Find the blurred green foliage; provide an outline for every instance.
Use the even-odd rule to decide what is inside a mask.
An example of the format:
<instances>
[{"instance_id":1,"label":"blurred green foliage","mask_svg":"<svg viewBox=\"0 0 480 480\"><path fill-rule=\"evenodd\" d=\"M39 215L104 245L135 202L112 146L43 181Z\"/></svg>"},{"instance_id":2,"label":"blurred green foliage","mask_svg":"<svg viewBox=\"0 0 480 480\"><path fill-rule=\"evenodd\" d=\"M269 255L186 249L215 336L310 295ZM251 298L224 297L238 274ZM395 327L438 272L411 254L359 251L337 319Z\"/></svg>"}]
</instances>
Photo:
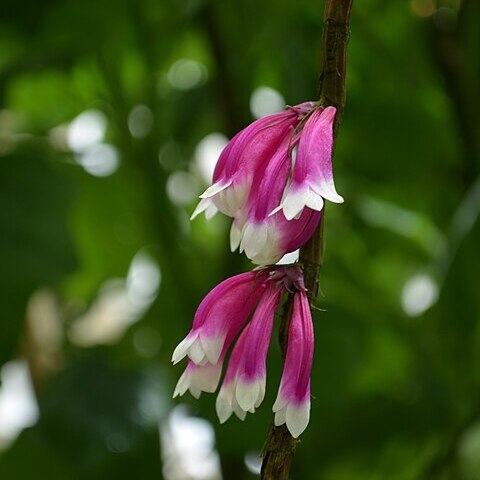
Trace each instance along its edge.
<instances>
[{"instance_id":1,"label":"blurred green foliage","mask_svg":"<svg viewBox=\"0 0 480 480\"><path fill-rule=\"evenodd\" d=\"M109 0L2 1L0 8L0 305L0 365L22 358L28 362L39 407L39 419L14 441L0 443L0 476L14 480L38 479L163 478L166 444L160 445L158 431L175 405L170 396L182 368L170 366L170 353L189 328L194 311L205 293L227 276L251 268L245 259L228 251L228 222L223 218L187 220L205 183L197 160L199 142L214 131L230 136L253 119L249 107L252 92L262 85L278 90L288 105L315 98L323 3L308 1ZM480 290L479 273L480 207L480 68L479 3L474 0L361 1L354 5L348 63L348 100L335 156L336 185L347 201L342 206L327 205L325 263L321 280L323 296L315 316L316 352L312 381L312 419L297 451L292 472L293 479L355 480L480 479ZM198 402L185 397L192 413L212 421L225 480L254 478L243 463L247 452L260 452L270 424L281 367L277 344L271 347L266 401L255 415L219 426L214 414L214 396L205 394ZM91 110L105 125L103 148L95 157L71 146L72 120ZM132 306L124 296L135 280L134 265L145 267L140 302ZM106 164L95 164L102 152Z\"/></svg>"}]
</instances>

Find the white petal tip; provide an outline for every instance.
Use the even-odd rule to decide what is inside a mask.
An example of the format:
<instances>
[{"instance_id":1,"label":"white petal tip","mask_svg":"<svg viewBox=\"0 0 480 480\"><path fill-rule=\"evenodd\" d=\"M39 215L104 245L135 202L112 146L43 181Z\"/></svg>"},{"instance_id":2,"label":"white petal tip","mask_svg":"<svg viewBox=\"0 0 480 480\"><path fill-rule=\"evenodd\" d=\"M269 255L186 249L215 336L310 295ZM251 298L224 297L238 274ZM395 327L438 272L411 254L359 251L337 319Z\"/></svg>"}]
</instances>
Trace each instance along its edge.
<instances>
[{"instance_id":1,"label":"white petal tip","mask_svg":"<svg viewBox=\"0 0 480 480\"><path fill-rule=\"evenodd\" d=\"M218 211L218 209L212 202L207 208L205 211L205 217L207 221L211 220L216 214Z\"/></svg>"},{"instance_id":2,"label":"white petal tip","mask_svg":"<svg viewBox=\"0 0 480 480\"><path fill-rule=\"evenodd\" d=\"M191 220L195 219L198 215L205 211L206 211L207 214L209 208L213 205L210 199L201 199L190 217L190 221Z\"/></svg>"},{"instance_id":3,"label":"white petal tip","mask_svg":"<svg viewBox=\"0 0 480 480\"><path fill-rule=\"evenodd\" d=\"M232 411L228 406L224 406L220 411L217 407L217 414L220 424L224 424L231 416L233 412Z\"/></svg>"},{"instance_id":4,"label":"white petal tip","mask_svg":"<svg viewBox=\"0 0 480 480\"><path fill-rule=\"evenodd\" d=\"M344 203L344 198L337 193L334 188L329 188L319 192L320 195L327 200L328 200L333 203Z\"/></svg>"},{"instance_id":5,"label":"white petal tip","mask_svg":"<svg viewBox=\"0 0 480 480\"><path fill-rule=\"evenodd\" d=\"M201 396L202 391L190 388L190 392L192 396L196 399L199 399Z\"/></svg>"},{"instance_id":6,"label":"white petal tip","mask_svg":"<svg viewBox=\"0 0 480 480\"><path fill-rule=\"evenodd\" d=\"M272 411L275 413L284 408L287 404L288 403L286 399L279 395L276 400L272 407Z\"/></svg>"},{"instance_id":7,"label":"white petal tip","mask_svg":"<svg viewBox=\"0 0 480 480\"><path fill-rule=\"evenodd\" d=\"M303 209L303 206L302 209L297 212L295 212L289 211L284 209L284 214L286 219L289 221L296 219L298 219L300 214Z\"/></svg>"},{"instance_id":8,"label":"white petal tip","mask_svg":"<svg viewBox=\"0 0 480 480\"><path fill-rule=\"evenodd\" d=\"M173 364L174 365L178 364L186 355L186 352L180 351L176 351L178 350L178 346L173 353L172 356L171 361Z\"/></svg>"},{"instance_id":9,"label":"white petal tip","mask_svg":"<svg viewBox=\"0 0 480 480\"><path fill-rule=\"evenodd\" d=\"M187 369L180 377L177 383L173 394L173 398L184 395L185 391L186 392L190 385L190 381Z\"/></svg>"},{"instance_id":10,"label":"white petal tip","mask_svg":"<svg viewBox=\"0 0 480 480\"><path fill-rule=\"evenodd\" d=\"M308 401L303 404L296 406L291 404L287 407L286 412L286 424L289 431L294 438L298 438L305 430L308 425L310 417L310 401Z\"/></svg>"},{"instance_id":11,"label":"white petal tip","mask_svg":"<svg viewBox=\"0 0 480 480\"><path fill-rule=\"evenodd\" d=\"M172 361L174 365L178 363L187 356L190 347L194 342L197 336L189 334L178 344L174 351L172 355L171 361Z\"/></svg>"},{"instance_id":12,"label":"white petal tip","mask_svg":"<svg viewBox=\"0 0 480 480\"><path fill-rule=\"evenodd\" d=\"M247 412L242 410L236 409L235 412L235 414L239 420L244 421L246 417L247 413Z\"/></svg>"},{"instance_id":13,"label":"white petal tip","mask_svg":"<svg viewBox=\"0 0 480 480\"><path fill-rule=\"evenodd\" d=\"M211 197L217 194L226 188L231 184L231 181L223 184L218 182L212 185L206 189L204 193L199 196L202 199L206 199Z\"/></svg>"},{"instance_id":14,"label":"white petal tip","mask_svg":"<svg viewBox=\"0 0 480 480\"><path fill-rule=\"evenodd\" d=\"M197 365L204 365L207 361L206 355L200 340L196 338L189 346L187 354L191 361Z\"/></svg>"},{"instance_id":15,"label":"white petal tip","mask_svg":"<svg viewBox=\"0 0 480 480\"><path fill-rule=\"evenodd\" d=\"M278 206L270 212L268 216L269 216L269 217L274 215L279 212L279 211L283 209L283 204L281 204Z\"/></svg>"},{"instance_id":16,"label":"white petal tip","mask_svg":"<svg viewBox=\"0 0 480 480\"><path fill-rule=\"evenodd\" d=\"M231 226L230 233L230 246L231 252L234 252L239 247L241 240L242 233L240 228L236 225L235 221L234 221Z\"/></svg>"},{"instance_id":17,"label":"white petal tip","mask_svg":"<svg viewBox=\"0 0 480 480\"><path fill-rule=\"evenodd\" d=\"M222 424L226 422L231 416L233 412L231 404L231 393L227 392L222 387L222 389L217 397L216 402L216 412L220 423Z\"/></svg>"},{"instance_id":18,"label":"white petal tip","mask_svg":"<svg viewBox=\"0 0 480 480\"><path fill-rule=\"evenodd\" d=\"M275 222L264 221L260 223L246 223L242 233L242 239L240 245L240 252L245 251L246 256L254 263L264 265L274 263L282 256L278 255L279 243L279 234L276 228Z\"/></svg>"},{"instance_id":19,"label":"white petal tip","mask_svg":"<svg viewBox=\"0 0 480 480\"><path fill-rule=\"evenodd\" d=\"M278 427L282 425L285 424L286 418L286 409L281 409L275 412L274 420L274 424L277 428Z\"/></svg>"},{"instance_id":20,"label":"white petal tip","mask_svg":"<svg viewBox=\"0 0 480 480\"><path fill-rule=\"evenodd\" d=\"M210 338L201 336L200 339L202 349L206 358L210 364L215 365L218 363L224 344L225 339L225 335L221 336L215 337Z\"/></svg>"},{"instance_id":21,"label":"white petal tip","mask_svg":"<svg viewBox=\"0 0 480 480\"><path fill-rule=\"evenodd\" d=\"M337 193L332 177L332 179L321 179L318 183L314 183L310 184L311 186L311 190L316 194L333 203L344 203L344 198Z\"/></svg>"},{"instance_id":22,"label":"white petal tip","mask_svg":"<svg viewBox=\"0 0 480 480\"><path fill-rule=\"evenodd\" d=\"M282 207L285 218L290 221L298 216L303 210L306 204L306 198L304 198L308 196L308 191L300 190L295 190L291 187L288 192L282 204Z\"/></svg>"},{"instance_id":23,"label":"white petal tip","mask_svg":"<svg viewBox=\"0 0 480 480\"><path fill-rule=\"evenodd\" d=\"M254 412L255 405L257 402L261 392L261 388L260 384L261 380L255 380L257 381L250 382L238 381L236 388L236 399L238 403L242 410L246 412L249 411Z\"/></svg>"}]
</instances>

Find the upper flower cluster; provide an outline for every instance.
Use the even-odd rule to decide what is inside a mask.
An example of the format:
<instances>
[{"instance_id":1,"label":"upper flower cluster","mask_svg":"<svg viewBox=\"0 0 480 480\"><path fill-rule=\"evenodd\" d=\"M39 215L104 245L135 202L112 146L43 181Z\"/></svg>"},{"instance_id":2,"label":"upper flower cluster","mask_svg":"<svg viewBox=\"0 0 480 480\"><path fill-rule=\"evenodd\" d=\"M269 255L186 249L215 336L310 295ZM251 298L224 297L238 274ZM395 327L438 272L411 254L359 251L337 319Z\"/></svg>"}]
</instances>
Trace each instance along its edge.
<instances>
[{"instance_id":1,"label":"upper flower cluster","mask_svg":"<svg viewBox=\"0 0 480 480\"><path fill-rule=\"evenodd\" d=\"M216 408L219 419L223 424L234 412L242 421L248 412L253 413L263 400L265 394L266 374L266 358L271 336L275 313L285 292L293 291L293 308L288 335L288 345L283 373L277 398L273 408L276 426L285 424L294 438L298 437L305 429L309 421L310 407L310 376L313 354L313 324L301 270L296 267L275 267L233 276L221 283L208 294L197 309L191 331L173 352L172 361L176 363L188 356L189 361L185 371L178 382L173 396L182 395L188 390L198 399L202 391L215 392L220 379L223 362L230 347L238 336L230 357L228 367L216 403Z\"/></svg>"},{"instance_id":2,"label":"upper flower cluster","mask_svg":"<svg viewBox=\"0 0 480 480\"><path fill-rule=\"evenodd\" d=\"M282 112L259 119L238 133L225 148L219 158L214 171L212 184L201 196L201 201L193 213L192 219L203 211L209 219L219 211L233 218L230 234L231 251L235 251L239 247L255 264L264 265L275 263L286 253L296 250L308 240L318 224L325 199L338 203L343 202L343 198L336 192L333 180L331 159L333 139L333 123L336 111L334 107L322 108L312 102L307 102L288 108Z\"/></svg>"}]
</instances>

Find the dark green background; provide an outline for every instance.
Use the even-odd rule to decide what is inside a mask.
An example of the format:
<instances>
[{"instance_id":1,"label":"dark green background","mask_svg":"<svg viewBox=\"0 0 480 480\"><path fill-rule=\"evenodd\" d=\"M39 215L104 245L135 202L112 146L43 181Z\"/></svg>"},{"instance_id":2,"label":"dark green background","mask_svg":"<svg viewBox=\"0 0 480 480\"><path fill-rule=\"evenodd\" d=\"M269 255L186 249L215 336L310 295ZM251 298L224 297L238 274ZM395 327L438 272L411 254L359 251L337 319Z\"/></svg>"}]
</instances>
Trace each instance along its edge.
<instances>
[{"instance_id":1,"label":"dark green background","mask_svg":"<svg viewBox=\"0 0 480 480\"><path fill-rule=\"evenodd\" d=\"M213 131L229 136L252 120L248 102L255 88L265 85L280 91L288 105L315 98L324 2L313 0L218 1L184 0L1 0L0 23L0 364L22 357L29 362L40 409L40 420L0 453L0 477L10 480L163 478L158 428L175 405L170 396L183 366L170 366L170 353L188 330L196 307L204 295L225 277L251 268L246 260L228 250L228 220L218 217L209 226L202 217L188 224L195 201L181 206L171 202L165 188L169 176L180 170L198 176L193 160L196 144ZM335 480L480 479L480 253L480 94L480 3L475 0L356 0L353 11L348 63L347 104L334 161L337 190L347 199L343 205L327 205L325 263L321 281L323 296L315 315L316 351L312 376L312 417L295 457L291 478ZM107 345L82 346L71 340L77 322L105 292L105 281L126 278L131 260L140 251L158 263L162 278L157 298L140 319ZM185 396L192 414L212 421L225 480L255 478L243 464L246 452L260 452L269 427L281 366L275 341L268 363L267 398L257 413L242 423L235 419L220 427L214 415L214 395L204 395L199 402ZM73 153L51 140L78 115L89 108L103 112L107 120L106 141L118 150L120 165L111 176L94 177L75 162ZM418 316L408 316L401 305L404 286L418 275L426 275L439 289L435 305ZM182 57L204 64L208 75L205 81L185 91L168 83L169 68ZM146 105L153 114L153 126L145 137L132 138L127 117L136 105ZM59 332L50 345L35 338L42 304Z\"/></svg>"}]
</instances>

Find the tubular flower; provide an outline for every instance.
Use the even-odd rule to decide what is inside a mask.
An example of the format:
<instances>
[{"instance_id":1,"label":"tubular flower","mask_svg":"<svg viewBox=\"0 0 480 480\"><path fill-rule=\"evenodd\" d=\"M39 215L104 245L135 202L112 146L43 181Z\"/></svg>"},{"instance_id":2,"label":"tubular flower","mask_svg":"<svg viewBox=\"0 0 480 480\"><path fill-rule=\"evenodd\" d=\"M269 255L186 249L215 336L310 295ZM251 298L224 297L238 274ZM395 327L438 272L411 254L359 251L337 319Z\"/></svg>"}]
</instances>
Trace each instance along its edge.
<instances>
[{"instance_id":1,"label":"tubular flower","mask_svg":"<svg viewBox=\"0 0 480 480\"><path fill-rule=\"evenodd\" d=\"M275 263L286 253L296 250L308 240L318 224L320 217L320 213L307 208L297 219L288 221L282 211L278 211L271 215L271 211L280 203L289 175L291 167L289 159L289 139L287 139L279 147L269 162L262 177L257 177L248 198L246 219L237 235L240 241L240 252L245 251L246 255L255 263L263 265ZM231 232L237 227L234 220ZM232 250L236 248L236 244L231 244Z\"/></svg>"},{"instance_id":2,"label":"tubular flower","mask_svg":"<svg viewBox=\"0 0 480 480\"><path fill-rule=\"evenodd\" d=\"M275 414L275 426L285 424L293 437L297 437L304 431L308 424L310 415L310 375L313 357L314 343L313 325L307 295L303 289L294 293L293 309L288 336L288 344L284 368L278 395L273 407Z\"/></svg>"},{"instance_id":3,"label":"tubular flower","mask_svg":"<svg viewBox=\"0 0 480 480\"><path fill-rule=\"evenodd\" d=\"M224 350L228 348L247 320L254 306L259 299L265 287L264 282L268 275L266 271L253 271L234 276L221 283L206 296L198 308L194 317L192 329L182 342L177 346L172 356L172 361L175 365L186 356L197 365L202 365L206 363L216 364L220 358Z\"/></svg>"},{"instance_id":4,"label":"tubular flower","mask_svg":"<svg viewBox=\"0 0 480 480\"><path fill-rule=\"evenodd\" d=\"M290 220L298 216L306 206L319 211L323 209L323 198L335 203L342 203L343 199L336 191L333 180L332 163L333 129L333 124L336 112L335 107L328 107L323 110L319 109L313 112L306 122L301 134L294 168L290 185L281 206L286 218Z\"/></svg>"},{"instance_id":5,"label":"tubular flower","mask_svg":"<svg viewBox=\"0 0 480 480\"><path fill-rule=\"evenodd\" d=\"M238 211L243 208L249 193L254 177L262 174L270 158L275 152L284 139L288 138L303 117L313 106L313 102L306 102L281 112L258 119L234 136L222 152L217 162L213 175L212 185L200 196L201 200L191 218L208 209L212 212L219 210L227 216L235 217Z\"/></svg>"},{"instance_id":6,"label":"tubular flower","mask_svg":"<svg viewBox=\"0 0 480 480\"><path fill-rule=\"evenodd\" d=\"M253 412L262 403L265 393L266 371L266 358L270 341L275 312L278 306L283 290L282 285L270 282L250 322L239 337L232 352L227 371L221 389L217 398L216 407L217 413L221 423L225 422L234 411L242 420L245 416L247 411Z\"/></svg>"},{"instance_id":7,"label":"tubular flower","mask_svg":"<svg viewBox=\"0 0 480 480\"><path fill-rule=\"evenodd\" d=\"M213 184L201 196L201 200L191 218L204 211L208 220L218 211L233 218L230 234L230 244L232 252L239 247L255 264L264 265L275 263L284 255L304 245L318 224L323 206L323 198L336 202L344 201L336 192L333 182L331 157L333 138L333 121L336 108L330 107L323 109L310 101L287 109L283 112L265 117L254 122L236 135L225 148L218 161L213 176ZM292 154L297 151L295 162Z\"/></svg>"},{"instance_id":8,"label":"tubular flower","mask_svg":"<svg viewBox=\"0 0 480 480\"><path fill-rule=\"evenodd\" d=\"M192 330L176 349L172 358L175 363L188 355L189 362L176 387L174 396L183 395L188 389L197 399L202 391L214 392L219 384L223 362L231 344L238 337L230 357L225 377L216 401L216 410L221 423L225 422L234 412L242 421L248 412L253 413L264 399L266 379L266 359L276 311L285 291L294 291L294 304L284 371L277 400L274 405L275 421L278 425L285 423L294 437L300 435L308 424L310 403L310 383L309 378L313 352L313 327L301 270L296 267L273 267L243 274L228 279L212 290L201 303L195 316Z\"/></svg>"}]
</instances>

